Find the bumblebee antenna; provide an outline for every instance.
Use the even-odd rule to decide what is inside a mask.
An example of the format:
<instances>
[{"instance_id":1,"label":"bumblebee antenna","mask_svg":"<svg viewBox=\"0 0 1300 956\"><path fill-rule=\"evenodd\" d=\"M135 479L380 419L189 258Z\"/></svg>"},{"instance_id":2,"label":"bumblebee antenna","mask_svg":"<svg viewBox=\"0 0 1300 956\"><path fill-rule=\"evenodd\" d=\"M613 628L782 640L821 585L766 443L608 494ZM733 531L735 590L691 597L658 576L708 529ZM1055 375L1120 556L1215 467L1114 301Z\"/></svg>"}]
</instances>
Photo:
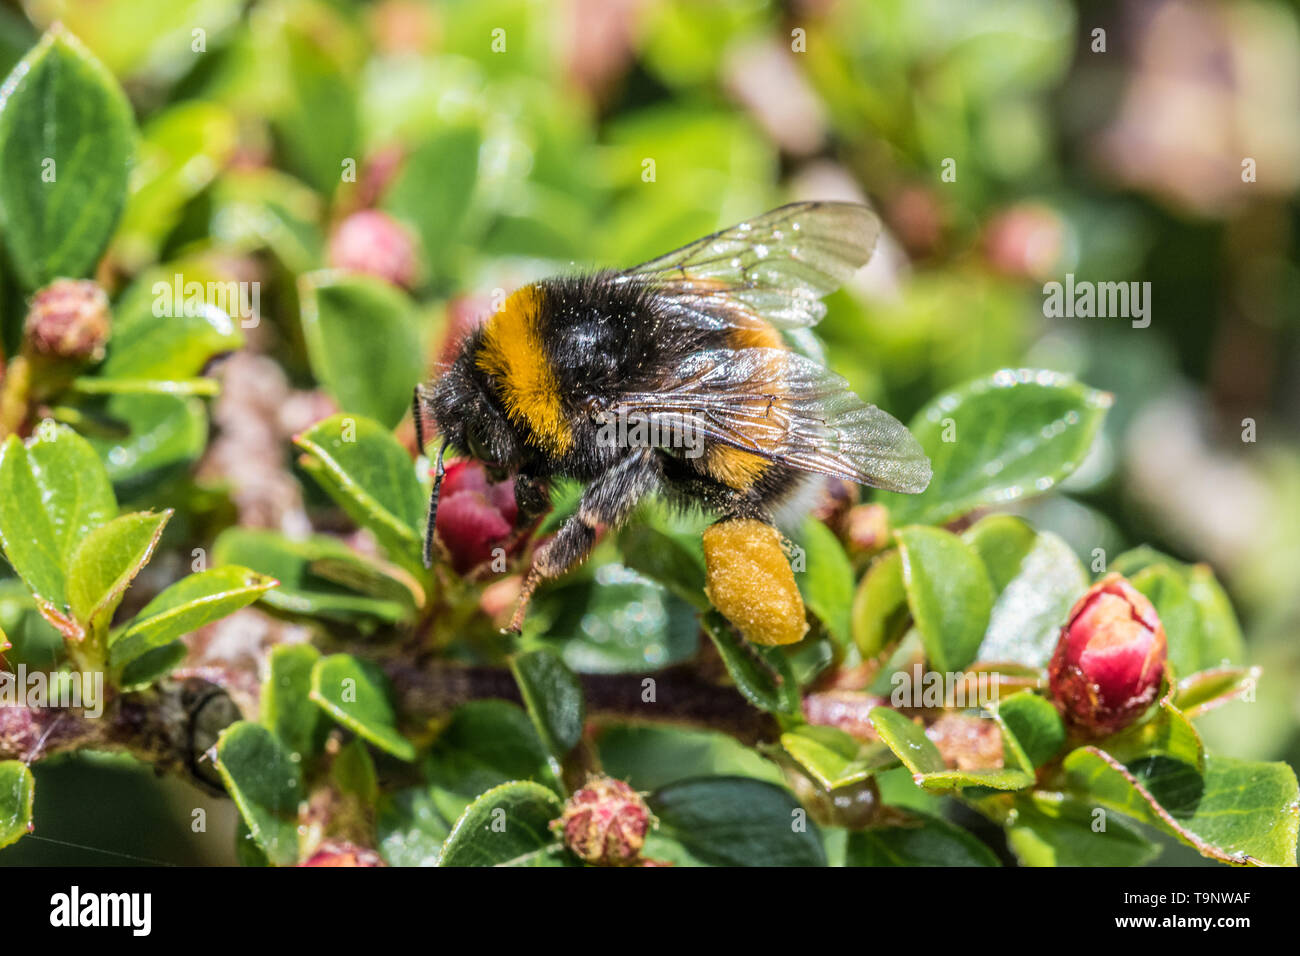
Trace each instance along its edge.
<instances>
[{"instance_id":1,"label":"bumblebee antenna","mask_svg":"<svg viewBox=\"0 0 1300 956\"><path fill-rule=\"evenodd\" d=\"M423 563L426 570L432 567L433 550L436 520L441 485L445 474L444 459L445 450L448 446L448 441L444 439L439 449L436 461L434 482L427 509L426 526L423 547Z\"/></svg>"}]
</instances>

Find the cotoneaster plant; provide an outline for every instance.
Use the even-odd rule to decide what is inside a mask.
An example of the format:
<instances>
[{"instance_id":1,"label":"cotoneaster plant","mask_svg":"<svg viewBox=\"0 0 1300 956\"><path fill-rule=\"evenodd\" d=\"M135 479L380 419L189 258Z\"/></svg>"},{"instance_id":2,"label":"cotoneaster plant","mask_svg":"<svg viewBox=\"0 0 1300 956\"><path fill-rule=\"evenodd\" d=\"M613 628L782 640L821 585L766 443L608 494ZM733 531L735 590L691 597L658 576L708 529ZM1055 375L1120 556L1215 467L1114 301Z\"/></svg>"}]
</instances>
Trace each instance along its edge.
<instances>
[{"instance_id":1,"label":"cotoneaster plant","mask_svg":"<svg viewBox=\"0 0 1300 956\"><path fill-rule=\"evenodd\" d=\"M437 520L438 560L427 570L420 554L430 469L402 423L406 396L423 371L406 291L418 281L410 237L382 215L352 223L378 243L341 235L332 254L352 270L308 272L292 285L311 371L341 409L304 429L287 449L336 533L296 534L238 526L203 508L184 478L206 447L212 359L242 347L241 323L213 305L157 316L148 273L119 289L105 263L131 271L157 253L140 223L181 209L192 179L128 188L128 167L168 137L140 138L121 89L70 34L52 29L8 78L0 118L0 231L24 312L8 325L0 402L0 543L13 576L0 581L6 703L0 710L0 847L36 828L32 764L71 751L115 750L229 795L243 820L236 852L246 865L999 865L1144 864L1168 836L1221 863L1294 865L1300 795L1290 767L1205 752L1194 721L1211 707L1253 695L1259 672L1245 663L1237 618L1213 571L1143 548L1082 562L1063 540L1012 512L1029 496L1049 494L1086 460L1111 397L1052 370L1008 368L939 393L909 423L935 469L924 494L871 496L835 486L778 547L749 548L744 528L701 535L711 516L675 514L650 501L617 534L605 534L584 567L540 590L522 635L501 633L535 549L576 506L573 490L560 489L538 523L520 528L509 481L495 484L474 462L450 462ZM271 646L255 684L228 670L190 666L188 643L198 629L246 606L301 627L299 641ZM398 353L384 382L362 375L359 356L377 342ZM56 181L40 181L50 133L62 162ZM321 265L278 233L280 260ZM789 645L767 641L771 628L806 634ZM95 109L94 128L75 127L84 103ZM71 688L100 690L69 705Z\"/></svg>"}]
</instances>

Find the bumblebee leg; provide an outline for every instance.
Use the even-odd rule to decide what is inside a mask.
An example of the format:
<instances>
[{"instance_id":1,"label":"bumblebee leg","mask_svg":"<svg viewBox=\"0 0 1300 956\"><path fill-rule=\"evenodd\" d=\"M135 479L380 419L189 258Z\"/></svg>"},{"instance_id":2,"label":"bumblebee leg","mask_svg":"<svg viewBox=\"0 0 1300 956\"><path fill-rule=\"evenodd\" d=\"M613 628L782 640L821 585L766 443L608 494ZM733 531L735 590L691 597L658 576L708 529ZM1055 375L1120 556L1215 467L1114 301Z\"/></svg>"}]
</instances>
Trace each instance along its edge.
<instances>
[{"instance_id":1,"label":"bumblebee leg","mask_svg":"<svg viewBox=\"0 0 1300 956\"><path fill-rule=\"evenodd\" d=\"M654 457L649 451L627 457L591 482L583 493L577 512L563 523L553 539L536 552L532 567L525 578L518 603L507 630L517 633L521 630L528 604L534 591L542 581L560 575L586 558L595 542L598 528L603 525L615 527L624 521L642 496L656 484L659 476Z\"/></svg>"}]
</instances>

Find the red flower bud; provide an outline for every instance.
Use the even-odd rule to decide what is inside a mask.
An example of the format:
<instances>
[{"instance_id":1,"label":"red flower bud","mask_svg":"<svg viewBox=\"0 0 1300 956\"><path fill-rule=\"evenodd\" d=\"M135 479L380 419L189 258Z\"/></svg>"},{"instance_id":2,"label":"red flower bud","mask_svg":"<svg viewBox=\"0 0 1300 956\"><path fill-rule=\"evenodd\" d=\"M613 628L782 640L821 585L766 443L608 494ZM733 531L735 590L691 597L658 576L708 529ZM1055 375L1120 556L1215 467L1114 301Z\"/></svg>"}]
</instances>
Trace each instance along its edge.
<instances>
[{"instance_id":1,"label":"red flower bud","mask_svg":"<svg viewBox=\"0 0 1300 956\"><path fill-rule=\"evenodd\" d=\"M299 865L305 867L381 867L386 865L377 852L345 841L327 841L311 857Z\"/></svg>"},{"instance_id":2,"label":"red flower bud","mask_svg":"<svg viewBox=\"0 0 1300 956\"><path fill-rule=\"evenodd\" d=\"M494 550L505 547L513 530L517 512L512 480L491 484L482 465L474 461L466 460L451 463L447 467L441 491L436 523L437 536L449 553L454 570L459 574L464 574L494 557Z\"/></svg>"},{"instance_id":3,"label":"red flower bud","mask_svg":"<svg viewBox=\"0 0 1300 956\"><path fill-rule=\"evenodd\" d=\"M33 295L26 321L26 336L28 345L35 354L80 361L91 361L101 359L110 331L110 317L108 297L95 282L88 280L57 279Z\"/></svg>"},{"instance_id":4,"label":"red flower bud","mask_svg":"<svg viewBox=\"0 0 1300 956\"><path fill-rule=\"evenodd\" d=\"M584 787L573 794L566 803L562 816L551 824L553 830L562 834L567 847L583 860L594 865L615 866L636 865L653 818L643 798L625 782L607 777L592 777Z\"/></svg>"},{"instance_id":5,"label":"red flower bud","mask_svg":"<svg viewBox=\"0 0 1300 956\"><path fill-rule=\"evenodd\" d=\"M377 210L362 210L347 217L335 229L329 240L328 259L331 266L377 276L400 286L410 288L415 284L419 271L414 237L407 228L388 215Z\"/></svg>"},{"instance_id":6,"label":"red flower bud","mask_svg":"<svg viewBox=\"0 0 1300 956\"><path fill-rule=\"evenodd\" d=\"M1160 684L1167 653L1166 634L1152 603L1118 574L1112 574L1095 584L1073 607L1049 666L1050 687L1071 726L1091 736L1102 736L1116 732L1135 720L1154 700Z\"/></svg>"}]
</instances>

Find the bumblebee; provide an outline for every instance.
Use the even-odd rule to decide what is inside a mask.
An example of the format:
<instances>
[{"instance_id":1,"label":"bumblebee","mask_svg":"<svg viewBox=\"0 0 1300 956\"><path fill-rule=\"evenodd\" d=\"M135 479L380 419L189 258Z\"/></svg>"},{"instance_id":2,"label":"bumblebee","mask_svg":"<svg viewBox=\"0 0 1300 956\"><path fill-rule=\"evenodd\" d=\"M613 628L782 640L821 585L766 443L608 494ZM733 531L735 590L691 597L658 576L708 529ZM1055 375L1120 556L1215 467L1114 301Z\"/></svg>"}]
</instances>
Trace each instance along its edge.
<instances>
[{"instance_id":1,"label":"bumblebee","mask_svg":"<svg viewBox=\"0 0 1300 956\"><path fill-rule=\"evenodd\" d=\"M512 473L521 526L546 510L551 479L565 476L586 484L576 511L535 554L510 629L519 630L530 595L540 582L564 572L587 557L601 527L619 526L642 497L655 491L678 505L702 507L727 519L755 518L766 522L816 474L896 491L921 492L931 479L930 462L905 425L854 395L845 381L790 344L825 315L823 298L847 280L872 254L880 229L878 218L863 204L807 201L784 206L629 269L547 279L522 287L466 339L454 361L431 387L418 385L413 400L418 443L424 448L424 418L429 412L442 438L428 512L423 560L430 566L443 455L448 447L478 460L498 475Z\"/></svg>"}]
</instances>

